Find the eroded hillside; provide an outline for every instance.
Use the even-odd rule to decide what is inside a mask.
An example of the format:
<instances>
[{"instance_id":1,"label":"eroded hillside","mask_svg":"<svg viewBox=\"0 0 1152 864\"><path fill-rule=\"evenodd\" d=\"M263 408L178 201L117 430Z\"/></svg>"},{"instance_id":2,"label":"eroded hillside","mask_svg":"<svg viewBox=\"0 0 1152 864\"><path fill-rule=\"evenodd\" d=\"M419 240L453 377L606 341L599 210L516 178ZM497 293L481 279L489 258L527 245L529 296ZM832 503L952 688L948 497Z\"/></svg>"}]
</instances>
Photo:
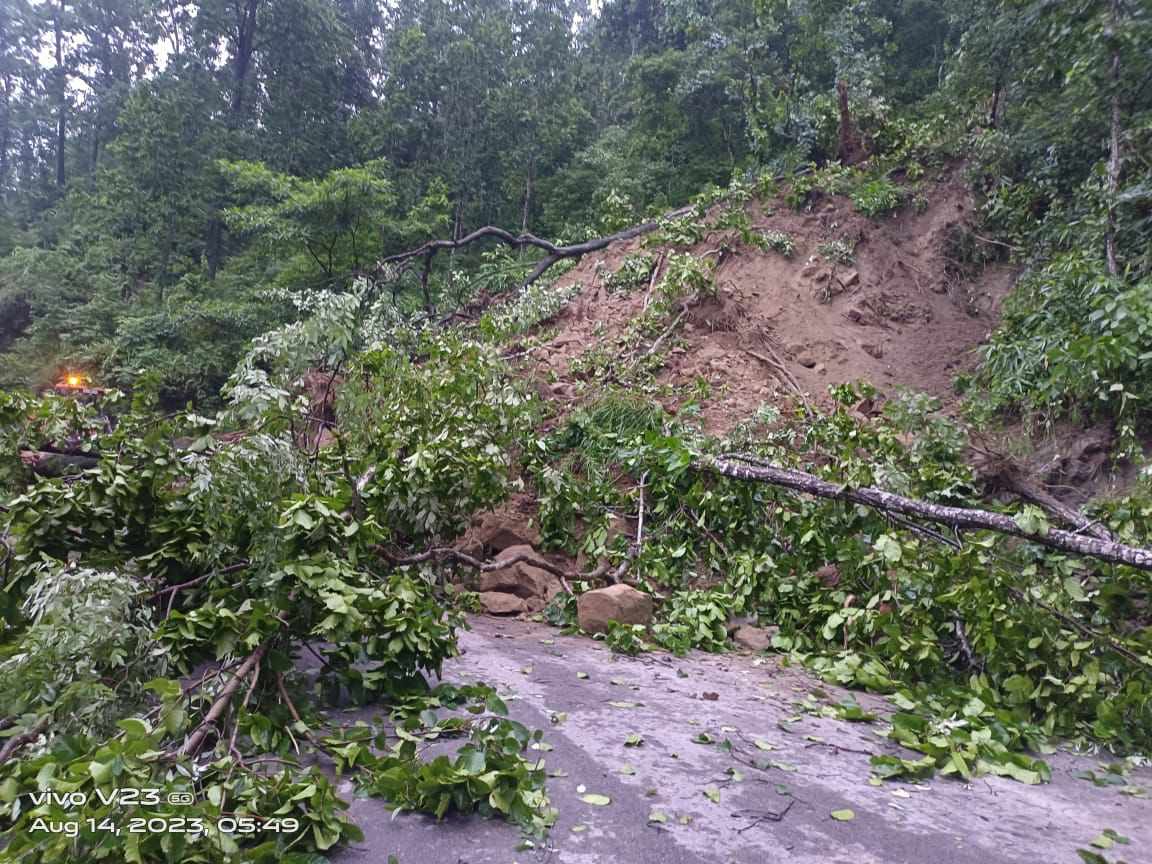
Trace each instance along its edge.
<instances>
[{"instance_id":1,"label":"eroded hillside","mask_svg":"<svg viewBox=\"0 0 1152 864\"><path fill-rule=\"evenodd\" d=\"M700 401L706 431L724 432L765 402L824 401L828 385L866 380L885 393L907 390L923 391L951 403L955 376L975 365L974 350L996 324L999 303L1011 286L1015 271L1010 265L973 266L957 258L970 239L971 195L951 172L922 188L914 204L892 215L870 218L855 211L847 196L818 195L798 213L779 199L745 202L746 229L726 228L715 207L708 215L708 235L693 243L667 243L667 232L623 243L586 258L557 282L559 286L581 283L582 291L553 319L553 328L523 362L540 379L542 394L564 402L594 391L597 377L612 379L642 362L660 335L661 364L654 371L655 395L673 412L688 401ZM636 340L635 327L667 272L670 257L682 253L710 262L714 291L692 304L674 331ZM629 268L642 277L618 287Z\"/></svg>"}]
</instances>

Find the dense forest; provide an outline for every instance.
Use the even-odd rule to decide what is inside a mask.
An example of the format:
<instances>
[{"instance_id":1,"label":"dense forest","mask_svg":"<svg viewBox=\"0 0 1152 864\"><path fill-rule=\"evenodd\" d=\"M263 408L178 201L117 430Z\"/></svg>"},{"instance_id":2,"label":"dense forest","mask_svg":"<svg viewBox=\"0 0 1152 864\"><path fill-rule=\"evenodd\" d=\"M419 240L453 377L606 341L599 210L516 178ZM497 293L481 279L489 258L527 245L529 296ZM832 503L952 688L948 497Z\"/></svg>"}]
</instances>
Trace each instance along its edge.
<instances>
[{"instance_id":1,"label":"dense forest","mask_svg":"<svg viewBox=\"0 0 1152 864\"><path fill-rule=\"evenodd\" d=\"M1146 464L1152 361L1152 10L1131 0L0 0L0 862L314 862L360 838L332 772L399 810L500 814L523 830L526 848L547 849L553 822L541 740L488 684L426 681L452 663L470 613L525 613L571 631L592 630L580 604L598 590L643 594L644 621L613 617L598 636L614 654L729 650L736 617L771 628L763 646L835 685L886 695L896 707L883 733L906 750L872 754L870 782L990 775L1041 785L1057 744L1110 749L1125 795L1147 795L1128 775L1152 748L1152 476ZM97 790L147 787L189 796L182 808L95 798ZM474 537L494 512L532 526L522 543ZM109 830L134 816L198 823L185 833ZM850 327L869 328L858 364L837 366ZM1092 477L1053 472L1075 441ZM73 814L89 821L76 837L35 827ZM384 705L385 717L339 723L347 705ZM531 569L542 596L508 588L514 568ZM776 283L807 286L759 318ZM841 702L824 715L870 723L876 716ZM88 793L87 801L30 799L48 789ZM456 752L427 754L429 742L459 739ZM276 828L236 829L250 815Z\"/></svg>"},{"instance_id":2,"label":"dense forest","mask_svg":"<svg viewBox=\"0 0 1152 864\"><path fill-rule=\"evenodd\" d=\"M0 106L0 346L5 384L48 384L62 364L81 364L104 382L123 386L145 369L162 380L167 400L210 399L227 377L247 339L293 317L298 292L344 289L383 255L417 244L433 234L458 236L489 222L571 242L679 205L710 187L836 159L836 80L845 80L860 131L879 149L949 147L978 161L989 220L1004 240L1040 254L1074 301L1096 277L1137 285L1148 269L1148 19L1142 4L1009 2L611 2L594 11L581 3L322 2L11 2L0 13L2 102ZM435 279L439 304L473 290L445 268ZM396 293L398 310L418 305L411 285ZM1013 368L1011 385L1019 389L1039 370Z\"/></svg>"}]
</instances>

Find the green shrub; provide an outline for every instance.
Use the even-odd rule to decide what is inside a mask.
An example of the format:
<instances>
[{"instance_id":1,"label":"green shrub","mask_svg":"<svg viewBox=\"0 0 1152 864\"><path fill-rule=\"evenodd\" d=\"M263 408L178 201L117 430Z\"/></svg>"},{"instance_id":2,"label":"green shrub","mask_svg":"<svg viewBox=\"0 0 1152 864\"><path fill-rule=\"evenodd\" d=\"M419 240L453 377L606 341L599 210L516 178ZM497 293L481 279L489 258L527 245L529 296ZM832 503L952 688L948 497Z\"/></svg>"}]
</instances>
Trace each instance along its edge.
<instances>
[{"instance_id":1,"label":"green shrub","mask_svg":"<svg viewBox=\"0 0 1152 864\"><path fill-rule=\"evenodd\" d=\"M644 625L633 625L623 624L617 621L608 621L608 631L604 635L604 640L612 652L633 656L648 650L649 646L645 640L646 632Z\"/></svg>"},{"instance_id":2,"label":"green shrub","mask_svg":"<svg viewBox=\"0 0 1152 864\"><path fill-rule=\"evenodd\" d=\"M1128 419L1133 411L1141 412L1152 397L1152 279L1125 285L1109 277L1099 259L1079 253L1067 253L1052 260L1048 265L1023 277L1004 306L1002 323L984 349L977 384L986 389L979 399L984 411L1019 408L1046 421L1071 413L1089 417L1103 413Z\"/></svg>"},{"instance_id":3,"label":"green shrub","mask_svg":"<svg viewBox=\"0 0 1152 864\"><path fill-rule=\"evenodd\" d=\"M853 263L855 252L855 244L848 240L842 238L824 242L818 245L817 250L820 255L829 262L841 265L847 265Z\"/></svg>"},{"instance_id":4,"label":"green shrub","mask_svg":"<svg viewBox=\"0 0 1152 864\"><path fill-rule=\"evenodd\" d=\"M852 191L851 196L855 209L866 216L874 217L894 211L904 204L904 192L897 186L884 178L877 178L861 184Z\"/></svg>"},{"instance_id":5,"label":"green shrub","mask_svg":"<svg viewBox=\"0 0 1152 864\"><path fill-rule=\"evenodd\" d=\"M786 257L791 257L795 250L795 241L787 232L775 230L767 230L760 233L755 239L756 244L764 249L770 249Z\"/></svg>"},{"instance_id":6,"label":"green shrub","mask_svg":"<svg viewBox=\"0 0 1152 864\"><path fill-rule=\"evenodd\" d=\"M627 290L639 286L646 285L651 276L656 261L649 253L627 255L620 266L607 280L605 284L611 292Z\"/></svg>"}]
</instances>

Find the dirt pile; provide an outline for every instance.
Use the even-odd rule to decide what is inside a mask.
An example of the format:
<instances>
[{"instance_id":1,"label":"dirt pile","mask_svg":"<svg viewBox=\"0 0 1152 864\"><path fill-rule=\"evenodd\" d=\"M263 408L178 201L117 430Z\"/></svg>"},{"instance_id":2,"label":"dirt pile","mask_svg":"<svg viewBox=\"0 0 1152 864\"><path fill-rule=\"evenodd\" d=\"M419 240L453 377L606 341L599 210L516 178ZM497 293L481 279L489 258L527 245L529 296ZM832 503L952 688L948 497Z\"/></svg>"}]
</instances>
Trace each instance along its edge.
<instances>
[{"instance_id":1,"label":"dirt pile","mask_svg":"<svg viewBox=\"0 0 1152 864\"><path fill-rule=\"evenodd\" d=\"M947 175L924 190L919 208L911 205L892 215L872 220L856 212L847 197L822 197L805 212L796 212L779 202L750 202L744 206L754 232L784 232L794 245L790 256L743 243L737 230L716 230L695 246L677 248L696 256L717 256L716 296L692 308L668 343L672 346L655 378L673 412L692 396L702 403L704 426L711 432L725 432L763 404L803 398L819 404L830 384L866 380L888 395L902 389L922 391L952 403L954 376L975 365L974 350L996 324L999 304L1013 282L1015 271L1006 265L986 267L972 279L963 277L964 264L949 258L958 233L964 233L974 204L959 178ZM582 396L587 354L620 334L640 315L649 297L643 286L629 292L612 292L607 279L630 256L644 251L662 261L669 252L637 239L589 256L562 278L564 284L579 281L586 288L554 321L555 336L521 361L540 381L545 398L566 403Z\"/></svg>"}]
</instances>

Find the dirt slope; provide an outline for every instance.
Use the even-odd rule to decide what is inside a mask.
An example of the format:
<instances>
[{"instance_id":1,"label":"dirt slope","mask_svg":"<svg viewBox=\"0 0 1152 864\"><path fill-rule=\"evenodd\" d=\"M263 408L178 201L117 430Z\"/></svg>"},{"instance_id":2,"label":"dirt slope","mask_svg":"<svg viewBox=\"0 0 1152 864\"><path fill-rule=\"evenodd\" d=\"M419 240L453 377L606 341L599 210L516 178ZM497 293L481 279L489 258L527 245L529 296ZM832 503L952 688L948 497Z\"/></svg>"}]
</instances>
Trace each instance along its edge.
<instances>
[{"instance_id":1,"label":"dirt slope","mask_svg":"<svg viewBox=\"0 0 1152 864\"><path fill-rule=\"evenodd\" d=\"M873 220L858 214L846 197L823 197L807 212L795 212L779 201L746 204L754 231L787 231L796 246L790 257L741 243L737 231L717 231L688 251L696 255L715 255L722 244L729 247L716 272L717 298L692 308L657 379L673 395L708 384L703 419L710 432L724 432L762 404L793 396L785 376L772 368L778 361L815 403L825 398L829 384L867 379L886 394L903 389L924 391L951 403L953 377L976 363L973 351L995 325L999 303L1011 286L1015 271L1005 265L986 268L973 278L963 278L948 257L951 237L964 226L972 211L971 197L955 175L947 175L925 190L927 205ZM562 280L582 282L586 289L556 318L556 334L525 362L546 384L550 398L574 398L580 391L577 358L621 332L644 308L645 289L612 294L604 283L627 256L644 250L659 258L670 250L644 246L643 238L586 257ZM837 239L856 247L851 263L832 264L819 247ZM687 396L673 396L665 406L674 410Z\"/></svg>"}]
</instances>

